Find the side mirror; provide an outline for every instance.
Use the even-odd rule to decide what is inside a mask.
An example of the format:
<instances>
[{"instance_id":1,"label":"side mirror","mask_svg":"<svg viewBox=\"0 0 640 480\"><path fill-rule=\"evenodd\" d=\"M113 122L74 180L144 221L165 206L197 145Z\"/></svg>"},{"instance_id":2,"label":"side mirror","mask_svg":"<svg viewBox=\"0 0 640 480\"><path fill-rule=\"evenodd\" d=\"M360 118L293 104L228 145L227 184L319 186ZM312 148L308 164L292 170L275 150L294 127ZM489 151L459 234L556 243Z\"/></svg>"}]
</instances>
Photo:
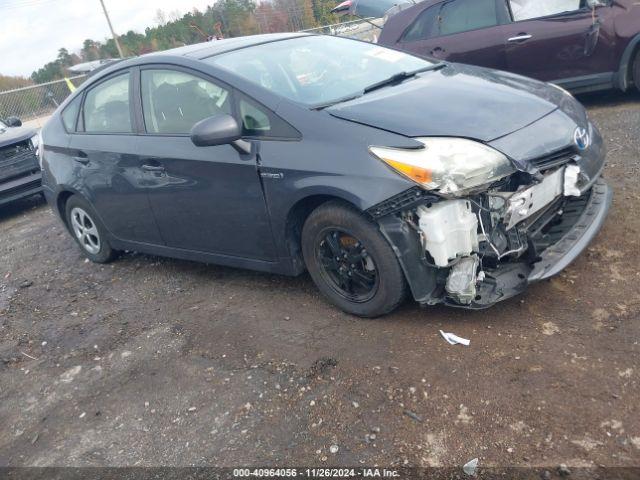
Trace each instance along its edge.
<instances>
[{"instance_id":1,"label":"side mirror","mask_svg":"<svg viewBox=\"0 0 640 480\"><path fill-rule=\"evenodd\" d=\"M234 117L226 114L222 114L203 119L192 127L190 134L192 142L197 146L210 146L230 144L240 139L243 130Z\"/></svg>"},{"instance_id":2,"label":"side mirror","mask_svg":"<svg viewBox=\"0 0 640 480\"><path fill-rule=\"evenodd\" d=\"M21 121L18 117L14 116L11 116L6 119L6 122L7 126L12 127L19 127L23 126Z\"/></svg>"}]
</instances>

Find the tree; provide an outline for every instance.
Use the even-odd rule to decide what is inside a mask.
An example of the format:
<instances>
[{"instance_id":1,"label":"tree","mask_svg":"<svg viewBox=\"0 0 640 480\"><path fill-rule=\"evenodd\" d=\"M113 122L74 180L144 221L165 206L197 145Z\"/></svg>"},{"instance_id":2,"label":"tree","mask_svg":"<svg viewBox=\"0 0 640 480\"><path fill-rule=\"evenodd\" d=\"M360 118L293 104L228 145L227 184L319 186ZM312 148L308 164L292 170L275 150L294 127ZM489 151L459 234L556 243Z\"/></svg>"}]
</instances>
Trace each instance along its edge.
<instances>
[{"instance_id":1,"label":"tree","mask_svg":"<svg viewBox=\"0 0 640 480\"><path fill-rule=\"evenodd\" d=\"M219 0L214 4L214 8L221 23L224 35L232 37L236 36L253 34L258 32L258 25L253 14L256 8L256 3L252 0Z\"/></svg>"},{"instance_id":2,"label":"tree","mask_svg":"<svg viewBox=\"0 0 640 480\"><path fill-rule=\"evenodd\" d=\"M24 77L18 76L5 76L0 74L0 91L10 90L27 86L34 84L32 80Z\"/></svg>"},{"instance_id":3,"label":"tree","mask_svg":"<svg viewBox=\"0 0 640 480\"><path fill-rule=\"evenodd\" d=\"M156 10L155 22L158 26L162 26L166 24L167 23L166 14L160 9Z\"/></svg>"},{"instance_id":4,"label":"tree","mask_svg":"<svg viewBox=\"0 0 640 480\"><path fill-rule=\"evenodd\" d=\"M302 13L302 20L304 29L310 29L316 27L317 25L314 15L312 0L299 0L299 7Z\"/></svg>"},{"instance_id":5,"label":"tree","mask_svg":"<svg viewBox=\"0 0 640 480\"><path fill-rule=\"evenodd\" d=\"M58 52L57 60L58 64L64 67L73 65L73 61L71 56L66 48L60 48Z\"/></svg>"},{"instance_id":6,"label":"tree","mask_svg":"<svg viewBox=\"0 0 640 480\"><path fill-rule=\"evenodd\" d=\"M33 72L31 78L36 83L43 83L58 79L63 78L62 68L58 62L54 61L46 64L41 68Z\"/></svg>"},{"instance_id":7,"label":"tree","mask_svg":"<svg viewBox=\"0 0 640 480\"><path fill-rule=\"evenodd\" d=\"M98 60L100 57L100 49L101 45L100 43L90 39L86 39L83 43L83 46L80 53L82 58L85 62Z\"/></svg>"},{"instance_id":8,"label":"tree","mask_svg":"<svg viewBox=\"0 0 640 480\"><path fill-rule=\"evenodd\" d=\"M267 2L259 4L254 13L259 29L260 33L269 33L284 32L288 30L288 17L285 11L275 9L273 5Z\"/></svg>"},{"instance_id":9,"label":"tree","mask_svg":"<svg viewBox=\"0 0 640 480\"><path fill-rule=\"evenodd\" d=\"M113 38L109 38L105 43L100 45L100 59L109 58L119 58L119 53L117 47Z\"/></svg>"},{"instance_id":10,"label":"tree","mask_svg":"<svg viewBox=\"0 0 640 480\"><path fill-rule=\"evenodd\" d=\"M313 0L314 6L314 14L319 25L326 25L338 23L341 19L336 15L331 13L331 10L337 6L338 2L331 0Z\"/></svg>"}]
</instances>

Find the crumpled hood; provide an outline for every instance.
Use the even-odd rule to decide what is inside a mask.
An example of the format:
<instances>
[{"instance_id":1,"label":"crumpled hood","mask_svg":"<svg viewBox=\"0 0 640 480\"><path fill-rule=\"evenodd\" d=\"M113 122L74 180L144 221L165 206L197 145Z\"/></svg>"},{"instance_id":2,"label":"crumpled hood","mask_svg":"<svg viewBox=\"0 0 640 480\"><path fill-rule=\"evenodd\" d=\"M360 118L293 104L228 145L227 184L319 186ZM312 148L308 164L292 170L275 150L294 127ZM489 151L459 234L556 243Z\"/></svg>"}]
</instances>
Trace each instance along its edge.
<instances>
[{"instance_id":1,"label":"crumpled hood","mask_svg":"<svg viewBox=\"0 0 640 480\"><path fill-rule=\"evenodd\" d=\"M7 127L9 128L0 127L0 148L20 142L30 138L38 133L34 129L25 127Z\"/></svg>"},{"instance_id":2,"label":"crumpled hood","mask_svg":"<svg viewBox=\"0 0 640 480\"><path fill-rule=\"evenodd\" d=\"M489 142L530 125L560 107L571 117L577 120L584 116L584 110L564 92L545 83L506 72L458 64L447 64L445 68L426 72L401 84L378 90L357 99L330 107L326 110L334 116L411 137L428 136L452 136L470 138L485 142Z\"/></svg>"}]
</instances>

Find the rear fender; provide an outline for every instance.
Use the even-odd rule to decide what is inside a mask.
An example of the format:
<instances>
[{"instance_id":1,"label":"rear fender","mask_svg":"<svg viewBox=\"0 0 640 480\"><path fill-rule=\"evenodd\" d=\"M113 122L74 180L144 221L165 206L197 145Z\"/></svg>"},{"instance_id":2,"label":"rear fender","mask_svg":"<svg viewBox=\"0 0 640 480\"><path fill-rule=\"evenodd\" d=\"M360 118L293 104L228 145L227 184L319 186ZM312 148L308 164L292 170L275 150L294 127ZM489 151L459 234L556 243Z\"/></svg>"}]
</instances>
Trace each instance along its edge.
<instances>
[{"instance_id":1,"label":"rear fender","mask_svg":"<svg viewBox=\"0 0 640 480\"><path fill-rule=\"evenodd\" d=\"M631 74L634 58L634 54L640 46L640 32L631 40L625 49L621 59L619 69L615 76L614 82L617 87L624 91L628 89L632 83Z\"/></svg>"}]
</instances>

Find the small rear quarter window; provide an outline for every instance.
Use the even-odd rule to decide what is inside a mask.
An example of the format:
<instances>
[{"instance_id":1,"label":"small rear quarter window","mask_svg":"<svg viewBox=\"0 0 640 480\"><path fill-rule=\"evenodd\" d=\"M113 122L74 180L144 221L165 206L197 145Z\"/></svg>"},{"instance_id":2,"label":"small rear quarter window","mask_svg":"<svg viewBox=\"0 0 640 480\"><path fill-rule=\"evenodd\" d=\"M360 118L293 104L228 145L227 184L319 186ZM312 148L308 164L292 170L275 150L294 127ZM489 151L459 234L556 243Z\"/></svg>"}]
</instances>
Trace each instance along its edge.
<instances>
[{"instance_id":1,"label":"small rear quarter window","mask_svg":"<svg viewBox=\"0 0 640 480\"><path fill-rule=\"evenodd\" d=\"M69 132L76 132L76 124L80 107L81 99L82 95L78 95L66 106L61 115L62 119L65 129Z\"/></svg>"}]
</instances>

